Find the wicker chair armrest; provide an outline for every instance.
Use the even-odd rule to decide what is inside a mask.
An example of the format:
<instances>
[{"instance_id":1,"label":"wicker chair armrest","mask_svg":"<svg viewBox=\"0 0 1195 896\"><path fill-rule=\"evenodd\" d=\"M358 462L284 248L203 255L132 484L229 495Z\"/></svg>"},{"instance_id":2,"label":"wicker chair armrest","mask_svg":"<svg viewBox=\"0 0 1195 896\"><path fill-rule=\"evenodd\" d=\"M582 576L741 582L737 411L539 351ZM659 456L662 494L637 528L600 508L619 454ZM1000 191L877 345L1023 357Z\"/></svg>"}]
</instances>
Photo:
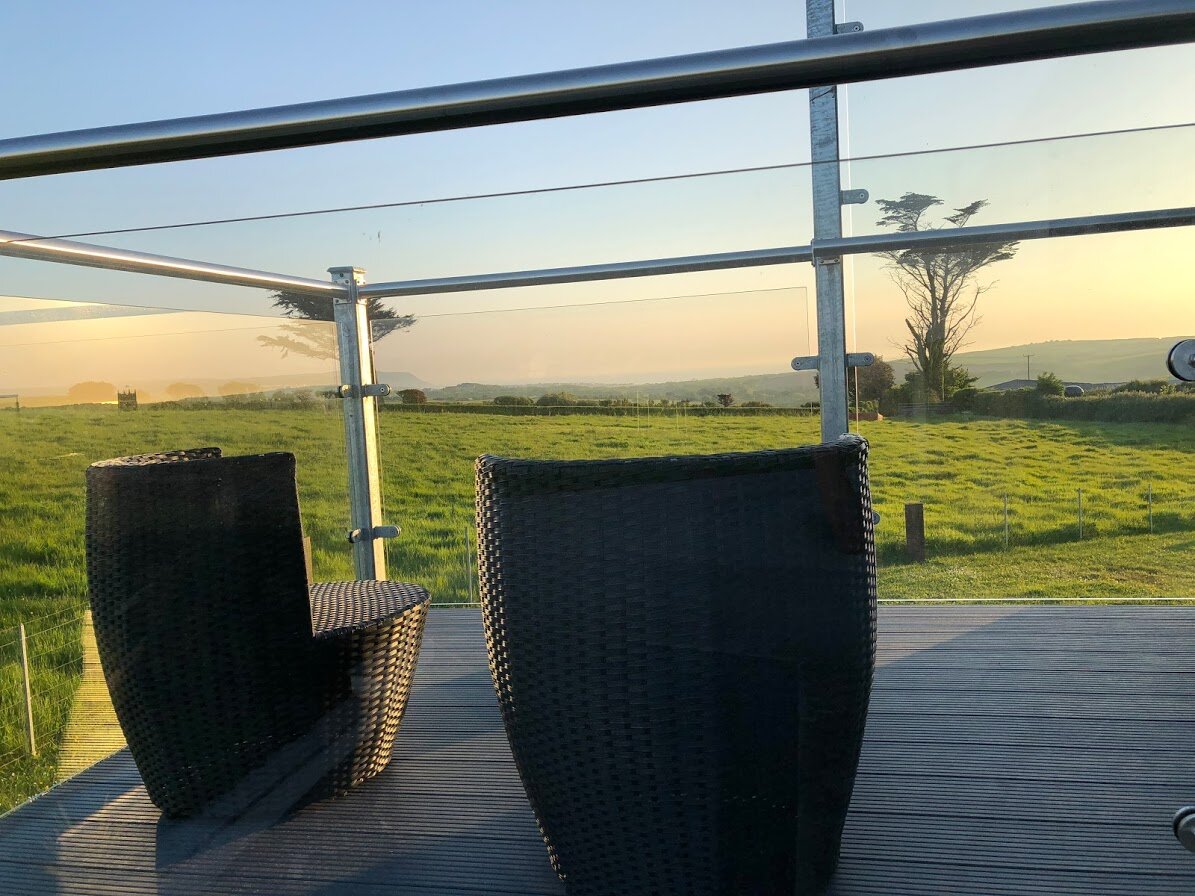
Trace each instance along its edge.
<instances>
[{"instance_id":1,"label":"wicker chair armrest","mask_svg":"<svg viewBox=\"0 0 1195 896\"><path fill-rule=\"evenodd\" d=\"M310 589L313 634L316 639L330 639L342 637L382 625L427 603L430 598L425 589L412 584L383 581L355 581L313 584Z\"/></svg>"}]
</instances>

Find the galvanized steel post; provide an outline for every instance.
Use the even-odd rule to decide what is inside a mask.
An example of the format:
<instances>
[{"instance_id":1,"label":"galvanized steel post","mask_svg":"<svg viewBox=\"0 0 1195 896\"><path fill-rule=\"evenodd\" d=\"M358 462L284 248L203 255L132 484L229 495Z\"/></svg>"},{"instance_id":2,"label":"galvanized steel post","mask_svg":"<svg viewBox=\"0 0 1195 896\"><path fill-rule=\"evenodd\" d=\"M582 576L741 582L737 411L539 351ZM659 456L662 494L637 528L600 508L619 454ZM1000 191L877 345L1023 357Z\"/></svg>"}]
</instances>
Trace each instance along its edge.
<instances>
[{"instance_id":1,"label":"galvanized steel post","mask_svg":"<svg viewBox=\"0 0 1195 896\"><path fill-rule=\"evenodd\" d=\"M329 269L333 282L346 288L346 294L333 298L333 304L341 379L340 394L342 399L348 469L351 528L348 537L353 546L354 567L358 580L385 579L386 573L383 538L398 533L383 526L377 430L376 396L386 394L388 388L375 384L367 300L358 294L358 287L363 282L364 270L352 267L334 267Z\"/></svg>"},{"instance_id":2,"label":"galvanized steel post","mask_svg":"<svg viewBox=\"0 0 1195 896\"><path fill-rule=\"evenodd\" d=\"M841 254L818 255L816 241L841 238L841 191L837 86L810 87L809 97L814 225L814 246L813 263L815 268L820 402L822 440L829 441L849 432L843 274ZM834 0L806 0L807 36L812 39L835 35Z\"/></svg>"}]
</instances>

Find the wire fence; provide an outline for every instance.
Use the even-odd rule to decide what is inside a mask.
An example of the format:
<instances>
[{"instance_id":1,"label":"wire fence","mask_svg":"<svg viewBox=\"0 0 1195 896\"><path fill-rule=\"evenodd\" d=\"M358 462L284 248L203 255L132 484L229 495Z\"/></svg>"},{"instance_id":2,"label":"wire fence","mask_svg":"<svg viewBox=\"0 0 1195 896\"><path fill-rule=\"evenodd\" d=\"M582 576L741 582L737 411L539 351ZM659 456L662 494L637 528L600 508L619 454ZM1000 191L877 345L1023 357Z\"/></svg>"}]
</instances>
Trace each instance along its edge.
<instances>
[{"instance_id":1,"label":"wire fence","mask_svg":"<svg viewBox=\"0 0 1195 896\"><path fill-rule=\"evenodd\" d=\"M0 630L0 812L42 791L57 779L59 747L70 721L72 708L83 671L83 607L76 603L69 603Z\"/></svg>"},{"instance_id":2,"label":"wire fence","mask_svg":"<svg viewBox=\"0 0 1195 896\"><path fill-rule=\"evenodd\" d=\"M897 489L878 488L873 480L872 497L880 518L875 530L880 567L909 562L904 506L913 502L924 506L926 554L931 558L945 558L962 569L973 563L981 571L986 556L1020 548L1072 547L1082 551L1092 575L1090 600L1158 601L1162 599L1145 595L1134 597L1100 592L1100 578L1115 578L1124 559L1108 548L1117 537L1186 534L1195 536L1195 481L1158 478L1127 482L1121 477L1112 481L1094 479L1069 487L1039 487L1030 482L986 487L964 486L933 493L920 490L906 494ZM433 593L437 607L475 607L479 605L474 548L468 536L441 545L443 574L437 577ZM916 598L933 602L980 601L976 596L957 598L945 594L938 598ZM1052 599L1047 595L1031 598L1035 602ZM472 522L460 523L469 534ZM1190 597L1195 598L1195 587L1189 587ZM894 602L910 599L894 595ZM393 565L403 567L400 558ZM1069 602L1074 597L1058 597Z\"/></svg>"},{"instance_id":3,"label":"wire fence","mask_svg":"<svg viewBox=\"0 0 1195 896\"><path fill-rule=\"evenodd\" d=\"M1156 478L1125 482L1123 477L1111 480L1082 480L1065 487L1043 487L1028 481L1001 486L951 488L939 493L923 491L904 493L873 488L873 498L882 517L876 535L881 561L903 559L906 542L903 508L905 504L922 504L925 515L925 542L929 555L957 556L1023 547L1082 543L1130 535L1195 533L1195 481Z\"/></svg>"}]
</instances>

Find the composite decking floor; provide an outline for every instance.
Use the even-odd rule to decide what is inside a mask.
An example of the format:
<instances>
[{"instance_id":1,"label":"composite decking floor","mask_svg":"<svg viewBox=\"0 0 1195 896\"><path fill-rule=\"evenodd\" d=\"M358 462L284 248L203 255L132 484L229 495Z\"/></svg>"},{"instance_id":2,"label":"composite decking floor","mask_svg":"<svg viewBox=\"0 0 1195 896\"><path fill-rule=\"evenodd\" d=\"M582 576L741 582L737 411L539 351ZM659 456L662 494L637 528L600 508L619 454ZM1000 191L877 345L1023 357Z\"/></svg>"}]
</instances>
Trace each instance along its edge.
<instances>
[{"instance_id":1,"label":"composite decking floor","mask_svg":"<svg viewBox=\"0 0 1195 896\"><path fill-rule=\"evenodd\" d=\"M1195 803L1195 610L1176 607L882 607L878 669L861 765L833 896L973 894L1195 894L1195 856L1182 850L1169 830L1171 814L1183 803ZM257 818L227 825L161 822L124 750L0 820L0 894L353 894L372 896L528 896L560 893L512 764L487 670L478 612L436 610L431 615L410 706L391 767L346 797L316 804L282 818Z\"/></svg>"}]
</instances>

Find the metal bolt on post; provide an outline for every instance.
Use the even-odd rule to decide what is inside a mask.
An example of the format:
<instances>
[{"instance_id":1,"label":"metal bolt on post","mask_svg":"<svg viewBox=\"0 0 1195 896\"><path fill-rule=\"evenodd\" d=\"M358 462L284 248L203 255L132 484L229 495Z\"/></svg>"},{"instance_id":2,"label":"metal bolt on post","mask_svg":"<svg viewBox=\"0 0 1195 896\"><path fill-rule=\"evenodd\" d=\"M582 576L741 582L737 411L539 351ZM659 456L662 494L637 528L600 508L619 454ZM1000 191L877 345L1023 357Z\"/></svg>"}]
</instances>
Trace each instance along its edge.
<instances>
[{"instance_id":1,"label":"metal bolt on post","mask_svg":"<svg viewBox=\"0 0 1195 896\"><path fill-rule=\"evenodd\" d=\"M18 626L20 652L22 669L27 732L27 743L29 754L34 757L38 756L34 724L32 698L31 677L25 625L21 622Z\"/></svg>"}]
</instances>

